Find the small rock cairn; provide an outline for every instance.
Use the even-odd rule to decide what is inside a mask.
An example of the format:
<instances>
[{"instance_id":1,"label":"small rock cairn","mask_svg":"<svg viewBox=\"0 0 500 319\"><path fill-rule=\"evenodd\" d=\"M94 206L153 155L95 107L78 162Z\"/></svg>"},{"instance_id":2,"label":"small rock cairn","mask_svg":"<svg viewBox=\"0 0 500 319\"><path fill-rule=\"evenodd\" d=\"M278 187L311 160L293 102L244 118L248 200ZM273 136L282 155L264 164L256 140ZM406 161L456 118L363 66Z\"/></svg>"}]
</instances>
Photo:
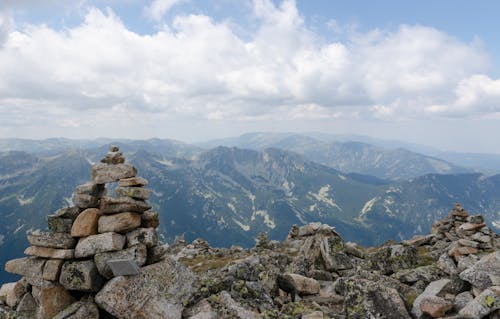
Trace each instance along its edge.
<instances>
[{"instance_id":1,"label":"small rock cairn","mask_svg":"<svg viewBox=\"0 0 500 319\"><path fill-rule=\"evenodd\" d=\"M440 221L435 222L432 227L431 233L435 235L438 240L445 240L453 243L450 247L448 251L449 256L453 258L457 264L463 256L476 255L481 252L486 251L491 251L494 247L494 243L495 233L488 228L482 215L469 215L467 211L459 204L455 204L454 208L451 210L446 218Z\"/></svg>"},{"instance_id":2,"label":"small rock cairn","mask_svg":"<svg viewBox=\"0 0 500 319\"><path fill-rule=\"evenodd\" d=\"M24 252L28 257L11 260L5 264L5 271L23 276L19 282L4 284L0 292L0 301L28 318L99 318L100 311L94 301L94 297L109 280L116 276L138 274L141 266L152 264L161 261L167 246L159 246L156 229L159 224L158 213L153 211L147 201L150 196L150 191L144 187L148 183L146 179L136 176L137 170L133 165L125 162L125 158L117 146L111 146L109 151L100 163L92 166L92 181L76 187L73 199L74 206L61 209L47 217L49 232L36 231L27 236L30 245ZM106 184L118 182L114 197L107 196Z\"/></svg>"}]
</instances>

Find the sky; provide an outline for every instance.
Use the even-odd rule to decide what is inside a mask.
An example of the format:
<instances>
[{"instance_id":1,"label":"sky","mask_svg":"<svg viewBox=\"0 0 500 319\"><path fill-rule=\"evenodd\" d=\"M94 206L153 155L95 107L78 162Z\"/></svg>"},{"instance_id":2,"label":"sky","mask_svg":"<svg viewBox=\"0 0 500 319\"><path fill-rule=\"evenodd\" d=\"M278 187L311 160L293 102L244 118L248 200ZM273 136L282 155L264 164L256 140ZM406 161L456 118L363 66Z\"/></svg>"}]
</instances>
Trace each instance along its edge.
<instances>
[{"instance_id":1,"label":"sky","mask_svg":"<svg viewBox=\"0 0 500 319\"><path fill-rule=\"evenodd\" d=\"M408 1L392 0L367 1L355 0L283 0L100 0L0 0L0 138L11 137L38 139L52 137L85 138L105 137L142 139L151 137L172 138L190 142L237 135L255 131L286 132L322 132L336 134L359 134L423 144L446 150L500 153L500 76L499 1L431 0Z\"/></svg>"}]
</instances>

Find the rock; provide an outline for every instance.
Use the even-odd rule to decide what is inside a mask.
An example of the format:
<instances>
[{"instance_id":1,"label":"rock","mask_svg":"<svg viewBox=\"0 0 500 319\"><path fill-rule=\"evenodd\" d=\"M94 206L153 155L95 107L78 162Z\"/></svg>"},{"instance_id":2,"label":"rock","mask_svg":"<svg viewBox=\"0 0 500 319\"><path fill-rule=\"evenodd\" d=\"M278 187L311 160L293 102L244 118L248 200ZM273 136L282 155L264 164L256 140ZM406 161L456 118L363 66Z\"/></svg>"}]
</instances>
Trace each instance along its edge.
<instances>
[{"instance_id":1,"label":"rock","mask_svg":"<svg viewBox=\"0 0 500 319\"><path fill-rule=\"evenodd\" d=\"M345 252L350 255L360 258L364 258L364 253L363 248L359 245L355 243L351 242L348 242L344 244L344 246Z\"/></svg>"},{"instance_id":2,"label":"rock","mask_svg":"<svg viewBox=\"0 0 500 319\"><path fill-rule=\"evenodd\" d=\"M116 277L107 282L95 297L95 301L98 306L119 319L180 319L183 307L183 301L190 297L193 291L195 278L194 274L181 264L169 258L161 262L141 268L139 276L122 276Z\"/></svg>"},{"instance_id":3,"label":"rock","mask_svg":"<svg viewBox=\"0 0 500 319\"><path fill-rule=\"evenodd\" d=\"M115 182L121 179L129 178L135 176L137 172L133 165L125 163L113 165L111 164L97 164L92 166L92 172L91 170L92 179L95 184L103 184Z\"/></svg>"},{"instance_id":4,"label":"rock","mask_svg":"<svg viewBox=\"0 0 500 319\"><path fill-rule=\"evenodd\" d=\"M100 203L100 207L101 213L106 214L118 213L123 212L132 212L141 213L150 209L152 207L145 202L141 200L137 200L129 197L120 197L116 198L108 197L103 197Z\"/></svg>"},{"instance_id":5,"label":"rock","mask_svg":"<svg viewBox=\"0 0 500 319\"><path fill-rule=\"evenodd\" d=\"M57 211L52 215L54 216L69 219L73 220L77 217L81 210L77 207L73 206L72 207L68 207L62 208Z\"/></svg>"},{"instance_id":6,"label":"rock","mask_svg":"<svg viewBox=\"0 0 500 319\"><path fill-rule=\"evenodd\" d=\"M73 197L73 201L74 205L78 207L83 209L90 208L94 208L99 207L99 198L92 196L93 195L75 193Z\"/></svg>"},{"instance_id":7,"label":"rock","mask_svg":"<svg viewBox=\"0 0 500 319\"><path fill-rule=\"evenodd\" d=\"M479 257L478 257L475 255L469 255L465 256L460 256L457 264L456 271L457 273L461 273L462 272L468 268L472 267L473 265L479 261Z\"/></svg>"},{"instance_id":8,"label":"rock","mask_svg":"<svg viewBox=\"0 0 500 319\"><path fill-rule=\"evenodd\" d=\"M115 189L115 193L119 196L127 196L132 198L145 200L149 199L150 195L150 190L140 187L124 187L120 186Z\"/></svg>"},{"instance_id":9,"label":"rock","mask_svg":"<svg viewBox=\"0 0 500 319\"><path fill-rule=\"evenodd\" d=\"M75 249L75 257L80 258L92 256L97 253L120 250L124 247L126 240L125 236L115 233L110 232L86 237L80 239Z\"/></svg>"},{"instance_id":10,"label":"rock","mask_svg":"<svg viewBox=\"0 0 500 319\"><path fill-rule=\"evenodd\" d=\"M56 248L65 249L74 248L76 244L75 239L69 234L65 233L61 233L43 232L37 231L27 236L28 241L31 245L52 248Z\"/></svg>"},{"instance_id":11,"label":"rock","mask_svg":"<svg viewBox=\"0 0 500 319\"><path fill-rule=\"evenodd\" d=\"M449 275L455 274L457 271L457 265L456 267L454 260L449 257L447 253L443 253L439 258L436 265L440 269L444 272Z\"/></svg>"},{"instance_id":12,"label":"rock","mask_svg":"<svg viewBox=\"0 0 500 319\"><path fill-rule=\"evenodd\" d=\"M433 318L439 318L444 316L446 312L453 308L453 303L448 301L443 298L435 296L430 296L423 298L420 302L420 310L424 313L429 315Z\"/></svg>"},{"instance_id":13,"label":"rock","mask_svg":"<svg viewBox=\"0 0 500 319\"><path fill-rule=\"evenodd\" d=\"M104 215L99 218L98 223L98 232L101 233L112 232L121 233L128 232L135 229L141 225L141 216L136 213L125 212L109 215Z\"/></svg>"},{"instance_id":14,"label":"rock","mask_svg":"<svg viewBox=\"0 0 500 319\"><path fill-rule=\"evenodd\" d=\"M98 234L98 221L100 214L99 209L93 208L89 208L80 213L73 223L71 230L71 237L86 237L92 235Z\"/></svg>"},{"instance_id":15,"label":"rock","mask_svg":"<svg viewBox=\"0 0 500 319\"><path fill-rule=\"evenodd\" d=\"M302 315L302 318L300 319L323 319L324 317L324 316L323 312L319 311L316 311L309 314Z\"/></svg>"},{"instance_id":16,"label":"rock","mask_svg":"<svg viewBox=\"0 0 500 319\"><path fill-rule=\"evenodd\" d=\"M121 179L118 181L118 185L122 187L126 187L133 186L131 187L138 186L144 186L148 185L148 181L146 179L139 177L133 177L131 178Z\"/></svg>"},{"instance_id":17,"label":"rock","mask_svg":"<svg viewBox=\"0 0 500 319\"><path fill-rule=\"evenodd\" d=\"M217 319L217 314L213 309L209 302L208 303L207 299L202 299L202 300L193 306L189 308L185 308L183 312L182 313L182 318L191 319Z\"/></svg>"},{"instance_id":18,"label":"rock","mask_svg":"<svg viewBox=\"0 0 500 319\"><path fill-rule=\"evenodd\" d=\"M94 197L98 197L98 198L103 196L106 190L104 185L102 184L96 184L91 182L87 182L87 183L80 185L76 186L75 192L78 194L85 194L90 195Z\"/></svg>"},{"instance_id":19,"label":"rock","mask_svg":"<svg viewBox=\"0 0 500 319\"><path fill-rule=\"evenodd\" d=\"M399 271L403 269L413 268L417 265L418 261L417 251L415 247L411 246L395 245L385 246L378 249L376 252L372 253L367 257L371 268L375 270L380 270L383 274L388 275Z\"/></svg>"},{"instance_id":20,"label":"rock","mask_svg":"<svg viewBox=\"0 0 500 319\"><path fill-rule=\"evenodd\" d=\"M23 315L27 317L27 318L31 318L35 317L35 313L37 305L31 293L28 293L24 294L19 303L16 309L17 313L21 314L21 319Z\"/></svg>"},{"instance_id":21,"label":"rock","mask_svg":"<svg viewBox=\"0 0 500 319\"><path fill-rule=\"evenodd\" d=\"M51 281L58 281L59 276L62 265L64 261L59 259L48 259L50 260L46 260L43 268L43 272L42 277L44 280Z\"/></svg>"},{"instance_id":22,"label":"rock","mask_svg":"<svg viewBox=\"0 0 500 319\"><path fill-rule=\"evenodd\" d=\"M418 281L422 281L427 284L440 278L444 275L441 270L434 265L427 266L423 266L412 269L405 269L398 272L390 276L404 283L411 284L415 283Z\"/></svg>"},{"instance_id":23,"label":"rock","mask_svg":"<svg viewBox=\"0 0 500 319\"><path fill-rule=\"evenodd\" d=\"M168 252L169 246L168 244L164 244L159 246L154 246L147 249L147 259L146 263L148 264L152 264L164 259Z\"/></svg>"},{"instance_id":24,"label":"rock","mask_svg":"<svg viewBox=\"0 0 500 319\"><path fill-rule=\"evenodd\" d=\"M42 276L43 272L43 268L45 264L45 260L40 258L34 257L25 257L23 258L19 258L7 261L5 265L5 269L7 272L23 276L29 276L27 275L38 276Z\"/></svg>"},{"instance_id":25,"label":"rock","mask_svg":"<svg viewBox=\"0 0 500 319\"><path fill-rule=\"evenodd\" d=\"M321 234L335 236L340 237L337 232L336 232L334 227L317 222L315 223L310 223L306 225L299 227L297 234L298 237L303 237L321 233Z\"/></svg>"},{"instance_id":26,"label":"rock","mask_svg":"<svg viewBox=\"0 0 500 319\"><path fill-rule=\"evenodd\" d=\"M402 243L406 245L409 245L417 247L427 244L436 236L432 234L430 235L425 235L427 236L421 235L419 235L415 236L408 240L404 240Z\"/></svg>"},{"instance_id":27,"label":"rock","mask_svg":"<svg viewBox=\"0 0 500 319\"><path fill-rule=\"evenodd\" d=\"M19 303L21 299L26 292L26 283L21 280L20 281L9 283L3 284L0 289L0 299L4 300L5 304L14 309Z\"/></svg>"},{"instance_id":28,"label":"rock","mask_svg":"<svg viewBox=\"0 0 500 319\"><path fill-rule=\"evenodd\" d=\"M487 235L480 233L476 233L470 237L473 240L482 243L491 243L492 238L488 235Z\"/></svg>"},{"instance_id":29,"label":"rock","mask_svg":"<svg viewBox=\"0 0 500 319\"><path fill-rule=\"evenodd\" d=\"M468 223L470 222L462 224L458 227L458 231L472 231L480 229L487 225L484 223L478 223L480 224L472 223Z\"/></svg>"},{"instance_id":30,"label":"rock","mask_svg":"<svg viewBox=\"0 0 500 319\"><path fill-rule=\"evenodd\" d=\"M126 249L114 252L99 253L94 256L94 260L96 265L99 272L104 278L109 279L113 277L113 274L110 268L107 264L108 261L113 260L134 260L138 266L142 266L146 263L147 255L147 250L145 244L138 244L138 245L130 247Z\"/></svg>"},{"instance_id":31,"label":"rock","mask_svg":"<svg viewBox=\"0 0 500 319\"><path fill-rule=\"evenodd\" d=\"M484 217L481 215L473 215L475 216L471 216L467 217L466 221L475 224L480 224L484 223Z\"/></svg>"},{"instance_id":32,"label":"rock","mask_svg":"<svg viewBox=\"0 0 500 319\"><path fill-rule=\"evenodd\" d=\"M345 313L348 318L358 319L373 318L398 319L410 319L404 303L396 289L387 287L381 283L359 278L340 278L337 284L343 288L335 288L343 291L345 296Z\"/></svg>"},{"instance_id":33,"label":"rock","mask_svg":"<svg viewBox=\"0 0 500 319\"><path fill-rule=\"evenodd\" d=\"M483 257L475 264L471 267L465 270L460 273L460 278L470 283L475 287L481 289L485 289L491 286L496 285L500 285L500 251L496 251L487 255Z\"/></svg>"},{"instance_id":34,"label":"rock","mask_svg":"<svg viewBox=\"0 0 500 319\"><path fill-rule=\"evenodd\" d=\"M46 258L61 259L70 259L74 258L75 250L73 249L59 249L43 247L35 246L31 246L27 248L26 248L24 252L27 255L42 257Z\"/></svg>"},{"instance_id":35,"label":"rock","mask_svg":"<svg viewBox=\"0 0 500 319\"><path fill-rule=\"evenodd\" d=\"M424 317L420 307L421 302L426 298L438 296L451 281L452 280L446 279L442 279L435 281L431 282L425 289L415 300L411 311L414 316L418 319Z\"/></svg>"},{"instance_id":36,"label":"rock","mask_svg":"<svg viewBox=\"0 0 500 319\"><path fill-rule=\"evenodd\" d=\"M154 211L145 211L141 216L141 227L144 228L157 228L159 225L159 221L158 212Z\"/></svg>"},{"instance_id":37,"label":"rock","mask_svg":"<svg viewBox=\"0 0 500 319\"><path fill-rule=\"evenodd\" d=\"M317 280L300 275L298 274L286 273L282 275L278 275L277 280L278 287L284 291L290 293L302 295L311 295L318 294L320 290L320 286Z\"/></svg>"},{"instance_id":38,"label":"rock","mask_svg":"<svg viewBox=\"0 0 500 319\"><path fill-rule=\"evenodd\" d=\"M478 253L478 249L476 248L464 246L461 246L457 244L452 246L448 252L448 255L453 257L456 262L458 262L461 256L464 256L472 254L476 254Z\"/></svg>"},{"instance_id":39,"label":"rock","mask_svg":"<svg viewBox=\"0 0 500 319\"><path fill-rule=\"evenodd\" d=\"M131 247L139 244L144 244L148 247L153 247L157 245L158 241L156 230L153 228L138 228L126 234L127 242L127 246Z\"/></svg>"},{"instance_id":40,"label":"rock","mask_svg":"<svg viewBox=\"0 0 500 319\"><path fill-rule=\"evenodd\" d=\"M479 246L479 243L475 241L470 240L462 238L458 240L459 245L464 246L476 248Z\"/></svg>"},{"instance_id":41,"label":"rock","mask_svg":"<svg viewBox=\"0 0 500 319\"><path fill-rule=\"evenodd\" d=\"M60 217L56 215L48 215L47 217L47 221L48 227L51 232L62 233L69 233L71 230L72 225L73 221L71 218L68 218Z\"/></svg>"},{"instance_id":42,"label":"rock","mask_svg":"<svg viewBox=\"0 0 500 319\"><path fill-rule=\"evenodd\" d=\"M231 318L244 319L261 319L262 315L248 310L244 308L233 299L230 294L226 291L222 291L219 295L219 303L227 309L231 316Z\"/></svg>"},{"instance_id":43,"label":"rock","mask_svg":"<svg viewBox=\"0 0 500 319\"><path fill-rule=\"evenodd\" d=\"M487 315L499 309L500 309L500 286L496 286L491 289L487 289L482 292L475 298L471 301L463 308L459 311L459 315L463 316L467 318L482 318Z\"/></svg>"},{"instance_id":44,"label":"rock","mask_svg":"<svg viewBox=\"0 0 500 319\"><path fill-rule=\"evenodd\" d=\"M474 297L469 291L465 291L465 292L460 293L455 297L454 302L455 308L459 310L463 308L470 302L474 299Z\"/></svg>"},{"instance_id":45,"label":"rock","mask_svg":"<svg viewBox=\"0 0 500 319\"><path fill-rule=\"evenodd\" d=\"M105 280L100 275L95 264L92 260L87 260L83 261L69 261L64 263L61 270L61 274L59 280L60 284L69 290L74 290L92 292L97 292L102 286Z\"/></svg>"},{"instance_id":46,"label":"rock","mask_svg":"<svg viewBox=\"0 0 500 319\"><path fill-rule=\"evenodd\" d=\"M36 314L36 319L47 319L51 318L74 302L74 299L64 287L60 285L56 285L46 288L39 288L34 286L32 290L32 294L38 306Z\"/></svg>"},{"instance_id":47,"label":"rock","mask_svg":"<svg viewBox=\"0 0 500 319\"><path fill-rule=\"evenodd\" d=\"M325 266L326 270L331 271L335 271L349 269L353 268L353 264L347 255L341 252L337 252L341 246L343 249L343 242L339 241L339 237L330 237L323 239L320 245L320 250Z\"/></svg>"},{"instance_id":48,"label":"rock","mask_svg":"<svg viewBox=\"0 0 500 319\"><path fill-rule=\"evenodd\" d=\"M92 302L84 301L79 301L72 304L56 315L51 319L99 319L99 310L96 304Z\"/></svg>"}]
</instances>

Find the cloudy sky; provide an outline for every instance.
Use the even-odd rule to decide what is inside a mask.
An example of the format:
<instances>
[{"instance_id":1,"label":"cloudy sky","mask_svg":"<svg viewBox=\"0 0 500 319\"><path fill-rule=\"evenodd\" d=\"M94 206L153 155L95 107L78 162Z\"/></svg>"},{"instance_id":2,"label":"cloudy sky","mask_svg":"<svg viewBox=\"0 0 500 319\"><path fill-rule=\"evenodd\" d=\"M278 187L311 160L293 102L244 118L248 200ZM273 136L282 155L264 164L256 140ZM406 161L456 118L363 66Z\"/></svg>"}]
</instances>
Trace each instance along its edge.
<instances>
[{"instance_id":1,"label":"cloudy sky","mask_svg":"<svg viewBox=\"0 0 500 319\"><path fill-rule=\"evenodd\" d=\"M49 137L89 138L100 137L143 138L156 137L195 141L256 131L317 131L341 134L353 133L415 142L452 150L500 153L500 41L498 37L500 2L495 0L477 2L462 0L377 1L261 0L84 0L74 1L52 0L0 0L0 137L44 138Z\"/></svg>"}]
</instances>

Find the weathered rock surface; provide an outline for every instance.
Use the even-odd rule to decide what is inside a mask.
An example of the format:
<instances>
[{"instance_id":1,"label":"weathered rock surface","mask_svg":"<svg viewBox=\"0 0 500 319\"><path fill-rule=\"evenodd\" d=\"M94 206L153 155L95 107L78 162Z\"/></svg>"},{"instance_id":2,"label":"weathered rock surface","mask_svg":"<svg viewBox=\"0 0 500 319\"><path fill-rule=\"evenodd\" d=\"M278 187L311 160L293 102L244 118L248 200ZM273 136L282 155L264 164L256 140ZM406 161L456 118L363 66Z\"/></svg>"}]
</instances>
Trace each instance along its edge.
<instances>
[{"instance_id":1,"label":"weathered rock surface","mask_svg":"<svg viewBox=\"0 0 500 319\"><path fill-rule=\"evenodd\" d=\"M72 304L51 319L99 319L99 310L95 303L86 301L80 301Z\"/></svg>"},{"instance_id":2,"label":"weathered rock surface","mask_svg":"<svg viewBox=\"0 0 500 319\"><path fill-rule=\"evenodd\" d=\"M128 187L120 186L115 189L115 193L119 196L127 196L132 198L145 200L149 199L150 195L150 191L148 189L140 187Z\"/></svg>"},{"instance_id":3,"label":"weathered rock surface","mask_svg":"<svg viewBox=\"0 0 500 319\"><path fill-rule=\"evenodd\" d=\"M127 178L121 179L118 181L118 185L122 187L129 187L144 186L148 185L148 181L145 179L141 177L130 177L132 178Z\"/></svg>"},{"instance_id":4,"label":"weathered rock surface","mask_svg":"<svg viewBox=\"0 0 500 319\"><path fill-rule=\"evenodd\" d=\"M104 215L99 218L98 223L98 233L104 233L109 232L124 233L133 230L141 225L141 215L136 213L125 212L109 215Z\"/></svg>"},{"instance_id":5,"label":"weathered rock surface","mask_svg":"<svg viewBox=\"0 0 500 319\"><path fill-rule=\"evenodd\" d=\"M147 255L147 247L143 244L139 244L123 250L112 252L99 253L94 256L94 260L98 270L101 275L106 278L109 279L113 277L113 274L110 268L107 264L108 261L113 260L131 260L135 262L138 266L142 266L146 263Z\"/></svg>"},{"instance_id":6,"label":"weathered rock surface","mask_svg":"<svg viewBox=\"0 0 500 319\"><path fill-rule=\"evenodd\" d=\"M310 278L297 274L285 273L285 274L278 276L278 284L279 288L280 288L286 292L291 293L296 293L300 295L311 295L318 294L320 289L319 283L314 279Z\"/></svg>"},{"instance_id":7,"label":"weathered rock surface","mask_svg":"<svg viewBox=\"0 0 500 319\"><path fill-rule=\"evenodd\" d=\"M62 286L69 290L73 290L93 292L97 292L102 286L105 280L100 275L95 264L92 260L88 260L84 261L68 261L63 264L59 281Z\"/></svg>"},{"instance_id":8,"label":"weathered rock surface","mask_svg":"<svg viewBox=\"0 0 500 319\"><path fill-rule=\"evenodd\" d=\"M73 249L59 249L44 247L35 246L31 246L27 248L26 248L24 252L24 254L34 256L57 259L70 259L74 258L75 250Z\"/></svg>"},{"instance_id":9,"label":"weathered rock surface","mask_svg":"<svg viewBox=\"0 0 500 319\"><path fill-rule=\"evenodd\" d=\"M150 209L152 207L145 202L141 200L137 200L129 197L120 197L116 198L110 197L102 197L100 204L100 209L101 213L106 214L118 213L123 212L132 212L141 213Z\"/></svg>"},{"instance_id":10,"label":"weathered rock surface","mask_svg":"<svg viewBox=\"0 0 500 319\"><path fill-rule=\"evenodd\" d=\"M491 286L500 285L500 251L496 251L483 257L476 263L471 267L467 269L460 273L460 278L470 283L475 287L481 289L485 289Z\"/></svg>"},{"instance_id":11,"label":"weathered rock surface","mask_svg":"<svg viewBox=\"0 0 500 319\"><path fill-rule=\"evenodd\" d=\"M102 308L114 316L120 319L180 319L183 308L183 301L190 296L193 291L193 286L195 279L195 275L181 264L169 258L159 263L142 268L139 275L127 277L123 276L112 278L99 292L95 298L96 303Z\"/></svg>"},{"instance_id":12,"label":"weathered rock surface","mask_svg":"<svg viewBox=\"0 0 500 319\"><path fill-rule=\"evenodd\" d=\"M105 164L97 164L92 166L91 176L94 184L104 184L119 181L117 180L133 177L136 175L137 171L133 165L126 163L122 163L113 165L104 163Z\"/></svg>"},{"instance_id":13,"label":"weathered rock surface","mask_svg":"<svg viewBox=\"0 0 500 319\"><path fill-rule=\"evenodd\" d=\"M153 247L157 245L158 241L158 237L155 228L138 228L126 234L127 242L127 246L134 246L138 244L144 244L148 247Z\"/></svg>"},{"instance_id":14,"label":"weathered rock surface","mask_svg":"<svg viewBox=\"0 0 500 319\"><path fill-rule=\"evenodd\" d=\"M48 215L47 217L47 221L48 227L51 232L60 233L67 233L71 231L72 224L74 219L62 217L55 215Z\"/></svg>"},{"instance_id":15,"label":"weathered rock surface","mask_svg":"<svg viewBox=\"0 0 500 319\"><path fill-rule=\"evenodd\" d=\"M389 288L379 283L370 281L365 279L357 279L341 278L338 284L344 287L338 287L344 291L346 312L347 318L355 318L357 319L374 318L401 319L410 318L404 303L396 289Z\"/></svg>"},{"instance_id":16,"label":"weathered rock surface","mask_svg":"<svg viewBox=\"0 0 500 319\"><path fill-rule=\"evenodd\" d=\"M440 297L434 296L429 296L423 298L420 302L420 309L422 313L430 315L433 318L439 318L444 316L446 312L453 308L453 303L444 299Z\"/></svg>"},{"instance_id":17,"label":"weathered rock surface","mask_svg":"<svg viewBox=\"0 0 500 319\"><path fill-rule=\"evenodd\" d=\"M464 308L460 310L459 314L467 318L482 318L487 315L499 309L500 309L500 286L495 286L490 289L486 289L473 300L468 303Z\"/></svg>"},{"instance_id":18,"label":"weathered rock surface","mask_svg":"<svg viewBox=\"0 0 500 319\"><path fill-rule=\"evenodd\" d=\"M52 248L67 249L74 248L76 244L75 240L70 234L64 233L60 233L42 232L38 231L32 233L27 236L28 241L31 245Z\"/></svg>"},{"instance_id":19,"label":"weathered rock surface","mask_svg":"<svg viewBox=\"0 0 500 319\"><path fill-rule=\"evenodd\" d=\"M19 258L8 261L5 265L5 269L7 272L23 276L34 275L43 275L43 268L46 260L40 258L34 257L25 257L23 258Z\"/></svg>"},{"instance_id":20,"label":"weathered rock surface","mask_svg":"<svg viewBox=\"0 0 500 319\"><path fill-rule=\"evenodd\" d=\"M92 256L97 253L120 250L124 247L126 240L125 236L116 233L110 232L86 237L80 239L75 249L75 257L80 258Z\"/></svg>"},{"instance_id":21,"label":"weathered rock surface","mask_svg":"<svg viewBox=\"0 0 500 319\"><path fill-rule=\"evenodd\" d=\"M154 211L145 211L141 216L141 227L144 228L157 228L159 225L159 221L158 212Z\"/></svg>"},{"instance_id":22,"label":"weathered rock surface","mask_svg":"<svg viewBox=\"0 0 500 319\"><path fill-rule=\"evenodd\" d=\"M33 286L32 294L38 306L36 313L36 319L47 319L51 318L61 311L74 302L74 298L70 294L63 286L59 285L55 285L47 288L40 288Z\"/></svg>"}]
</instances>

